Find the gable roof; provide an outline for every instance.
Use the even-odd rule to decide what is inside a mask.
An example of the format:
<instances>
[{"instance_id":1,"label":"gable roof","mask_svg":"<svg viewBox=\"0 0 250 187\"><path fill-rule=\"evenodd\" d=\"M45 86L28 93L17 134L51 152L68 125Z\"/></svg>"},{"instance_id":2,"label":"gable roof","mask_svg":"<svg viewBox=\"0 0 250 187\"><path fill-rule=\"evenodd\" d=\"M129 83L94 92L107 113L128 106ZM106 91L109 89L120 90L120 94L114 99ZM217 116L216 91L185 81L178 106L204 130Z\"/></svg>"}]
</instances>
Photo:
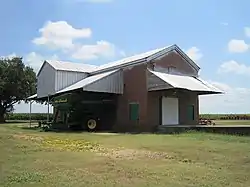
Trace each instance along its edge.
<instances>
[{"instance_id":1,"label":"gable roof","mask_svg":"<svg viewBox=\"0 0 250 187\"><path fill-rule=\"evenodd\" d=\"M95 74L100 73L106 71L114 70L115 69L125 67L131 65L147 62L161 58L165 56L169 53L171 52L175 52L177 53L185 60L195 69L198 71L200 68L194 61L175 44L174 45L168 46L161 48L156 49L143 53L126 58L116 61L99 66L92 72L91 73L91 74Z\"/></svg>"},{"instance_id":2,"label":"gable roof","mask_svg":"<svg viewBox=\"0 0 250 187\"><path fill-rule=\"evenodd\" d=\"M50 64L55 70L69 71L78 72L83 72L93 74L91 75L96 74L108 71L117 70L115 69L126 67L132 65L148 62L154 60L156 60L165 56L169 53L171 52L175 52L181 56L184 60L188 62L190 66L192 66L197 72L200 68L188 55L175 44L173 45L172 45L156 49L146 52L129 57L123 59L98 66L86 64L74 63L70 62L56 61L46 60L40 69L37 75L38 76L41 70L46 62Z\"/></svg>"},{"instance_id":3,"label":"gable roof","mask_svg":"<svg viewBox=\"0 0 250 187\"><path fill-rule=\"evenodd\" d=\"M55 70L67 71L76 72L81 72L88 73L93 71L98 67L94 65L93 65L78 63L67 62L63 61L49 60L45 60L42 66L37 74L37 76L39 75L45 63L47 63L51 65Z\"/></svg>"}]
</instances>

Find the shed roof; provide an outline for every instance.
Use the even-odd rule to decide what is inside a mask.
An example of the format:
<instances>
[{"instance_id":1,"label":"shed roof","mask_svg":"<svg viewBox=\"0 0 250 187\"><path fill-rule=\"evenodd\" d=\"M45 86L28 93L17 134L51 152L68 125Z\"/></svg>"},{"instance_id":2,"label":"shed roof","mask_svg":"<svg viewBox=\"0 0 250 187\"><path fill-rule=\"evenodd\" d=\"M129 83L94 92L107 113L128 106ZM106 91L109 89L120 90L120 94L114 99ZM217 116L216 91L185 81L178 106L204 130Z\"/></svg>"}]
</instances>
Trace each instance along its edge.
<instances>
[{"instance_id":1,"label":"shed roof","mask_svg":"<svg viewBox=\"0 0 250 187\"><path fill-rule=\"evenodd\" d=\"M204 81L199 78L189 76L179 75L165 74L167 73L158 72L149 70L149 71L162 80L167 83L174 88L186 89L187 90L201 92L219 93L223 93L223 91Z\"/></svg>"},{"instance_id":2,"label":"shed roof","mask_svg":"<svg viewBox=\"0 0 250 187\"><path fill-rule=\"evenodd\" d=\"M40 72L46 62L52 66L55 70L67 71L76 72L83 72L88 73L94 71L97 67L98 66L88 64L78 63L68 62L62 61L50 60L46 60L40 69L37 75L39 75Z\"/></svg>"},{"instance_id":3,"label":"shed roof","mask_svg":"<svg viewBox=\"0 0 250 187\"><path fill-rule=\"evenodd\" d=\"M101 81L102 79L111 75L121 70L113 70L115 71L111 71L107 72L94 75L88 77L76 83L61 90L56 93L56 94L63 93L74 90L82 88L84 90L89 91L87 87L88 86L97 82L97 81Z\"/></svg>"}]
</instances>

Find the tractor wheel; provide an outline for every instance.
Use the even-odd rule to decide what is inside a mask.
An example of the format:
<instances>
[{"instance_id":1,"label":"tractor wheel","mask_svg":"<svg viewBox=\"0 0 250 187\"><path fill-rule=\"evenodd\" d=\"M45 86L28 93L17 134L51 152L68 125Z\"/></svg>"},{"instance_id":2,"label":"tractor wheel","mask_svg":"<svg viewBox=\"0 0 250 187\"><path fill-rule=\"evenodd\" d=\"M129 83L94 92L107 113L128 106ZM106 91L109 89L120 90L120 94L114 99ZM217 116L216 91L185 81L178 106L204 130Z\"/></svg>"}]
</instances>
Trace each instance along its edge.
<instances>
[{"instance_id":1,"label":"tractor wheel","mask_svg":"<svg viewBox=\"0 0 250 187\"><path fill-rule=\"evenodd\" d=\"M86 124L88 131L95 131L97 128L98 127L97 120L93 118L91 118L87 120L87 124Z\"/></svg>"}]
</instances>

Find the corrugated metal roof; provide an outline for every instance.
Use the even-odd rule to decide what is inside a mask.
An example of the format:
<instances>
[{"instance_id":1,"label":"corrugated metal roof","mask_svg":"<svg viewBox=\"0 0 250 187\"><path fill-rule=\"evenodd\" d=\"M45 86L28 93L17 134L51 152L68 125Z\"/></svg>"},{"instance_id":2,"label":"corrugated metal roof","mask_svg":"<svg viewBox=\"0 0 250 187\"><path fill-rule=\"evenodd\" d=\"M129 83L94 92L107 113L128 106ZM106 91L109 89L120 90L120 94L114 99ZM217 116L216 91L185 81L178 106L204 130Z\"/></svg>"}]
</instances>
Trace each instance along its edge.
<instances>
[{"instance_id":1,"label":"corrugated metal roof","mask_svg":"<svg viewBox=\"0 0 250 187\"><path fill-rule=\"evenodd\" d=\"M83 88L104 78L120 70L113 70L115 71L104 72L106 73L101 73L96 75L90 76L76 83L61 90L56 93L62 93L78 89Z\"/></svg>"},{"instance_id":2,"label":"corrugated metal roof","mask_svg":"<svg viewBox=\"0 0 250 187\"><path fill-rule=\"evenodd\" d=\"M172 86L172 87L177 88L186 89L192 91L201 91L219 93L223 93L223 91L222 91L210 84L206 82L201 80L201 79L189 76L175 75L158 72L148 70L152 73L159 78Z\"/></svg>"},{"instance_id":3,"label":"corrugated metal roof","mask_svg":"<svg viewBox=\"0 0 250 187\"><path fill-rule=\"evenodd\" d=\"M88 73L93 71L98 67L94 65L93 65L78 63L67 62L61 61L50 60L46 60L46 62L48 62L51 66L57 70L70 71L80 72L84 72Z\"/></svg>"},{"instance_id":4,"label":"corrugated metal roof","mask_svg":"<svg viewBox=\"0 0 250 187\"><path fill-rule=\"evenodd\" d=\"M134 64L132 63L137 63L144 62L156 59L161 57L167 54L172 51L176 51L179 54L186 60L190 63L191 66L198 70L199 66L193 61L176 45L172 45L168 46L156 49L129 57L119 60L102 65L98 66L86 64L68 62L47 60L48 63L57 70L84 72L94 74L101 73L105 71L109 71L114 70L118 68ZM40 70L38 73L39 74Z\"/></svg>"},{"instance_id":5,"label":"corrugated metal roof","mask_svg":"<svg viewBox=\"0 0 250 187\"><path fill-rule=\"evenodd\" d=\"M160 58L165 55L172 51L174 51L181 55L183 58L189 62L191 66L198 70L200 67L191 59L176 45L172 45L168 46L156 49L143 53L126 58L116 61L99 66L92 72L90 73L94 74L105 71L115 70L114 69L122 67L136 63L144 62Z\"/></svg>"},{"instance_id":6,"label":"corrugated metal roof","mask_svg":"<svg viewBox=\"0 0 250 187\"><path fill-rule=\"evenodd\" d=\"M135 55L119 60L112 62L102 65L101 65L94 70L94 71L98 71L103 70L109 68L118 66L128 64L131 62L137 61L151 56L152 55L161 51L169 47L170 46L156 49L150 51Z\"/></svg>"}]
</instances>

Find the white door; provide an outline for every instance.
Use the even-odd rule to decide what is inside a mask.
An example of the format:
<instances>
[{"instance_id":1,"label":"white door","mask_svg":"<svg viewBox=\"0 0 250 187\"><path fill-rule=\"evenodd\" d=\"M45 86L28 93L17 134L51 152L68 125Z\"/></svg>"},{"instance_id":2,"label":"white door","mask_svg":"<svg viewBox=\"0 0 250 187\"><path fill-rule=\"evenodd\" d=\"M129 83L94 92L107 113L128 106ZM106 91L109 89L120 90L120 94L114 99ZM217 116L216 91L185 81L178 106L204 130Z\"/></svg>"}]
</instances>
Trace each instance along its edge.
<instances>
[{"instance_id":1,"label":"white door","mask_svg":"<svg viewBox=\"0 0 250 187\"><path fill-rule=\"evenodd\" d=\"M179 109L178 98L166 97L162 97L162 125L175 125L179 124Z\"/></svg>"}]
</instances>

